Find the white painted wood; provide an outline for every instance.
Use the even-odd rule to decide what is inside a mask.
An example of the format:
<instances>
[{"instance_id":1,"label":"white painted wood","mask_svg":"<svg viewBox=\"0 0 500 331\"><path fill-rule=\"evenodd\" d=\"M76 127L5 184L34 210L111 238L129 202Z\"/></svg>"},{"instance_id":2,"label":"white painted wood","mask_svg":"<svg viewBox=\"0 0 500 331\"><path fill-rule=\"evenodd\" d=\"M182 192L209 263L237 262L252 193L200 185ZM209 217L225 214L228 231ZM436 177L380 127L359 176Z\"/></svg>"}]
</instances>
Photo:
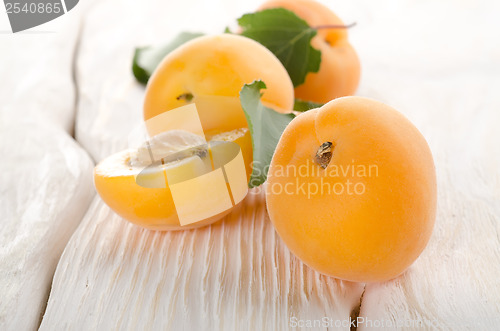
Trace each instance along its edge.
<instances>
[{"instance_id":1,"label":"white painted wood","mask_svg":"<svg viewBox=\"0 0 500 331\"><path fill-rule=\"evenodd\" d=\"M428 140L436 161L439 189L438 214L435 231L428 247L414 265L399 279L381 284L368 284L361 300L360 316L375 323L392 323L387 329L418 330L436 328L446 330L496 330L500 314L500 157L499 144L500 103L497 90L500 85L500 46L498 42L500 4L494 1L380 1L356 0L327 3L348 22L357 21L358 25L349 33L363 64L363 78L358 94L378 99L395 107L412 120ZM344 282L321 276L301 264L281 243L268 220L262 194L248 196L241 208L218 224L198 230L165 233L146 231L123 221L96 197L82 222L67 245L57 267L41 330L147 329L188 330L291 330L290 318L348 320L351 310L359 305L364 285ZM130 63L134 46L167 40L179 30L218 32L239 15L258 6L259 1L148 1L141 2L106 0L88 6L81 32L76 62L78 97L75 135L80 144L97 160L126 147L127 134L141 118L143 90L130 75ZM26 295L15 304L8 300L3 311L9 329L16 329L9 314L19 307L25 307L32 298ZM46 282L35 292L39 301L48 290ZM419 318L432 324L395 327L398 323L418 323ZM358 330L371 329L366 323L359 325ZM1 285L9 289L12 277Z\"/></svg>"},{"instance_id":2,"label":"white painted wood","mask_svg":"<svg viewBox=\"0 0 500 331\"><path fill-rule=\"evenodd\" d=\"M38 327L45 308L54 271L64 247L81 220L94 195L92 184L92 173L93 163L86 152L63 130L51 124L4 121L0 122L0 149L2 157L8 157L0 162L0 181L1 185L0 216L1 221L0 234L0 330L32 330Z\"/></svg>"},{"instance_id":3,"label":"white painted wood","mask_svg":"<svg viewBox=\"0 0 500 331\"><path fill-rule=\"evenodd\" d=\"M37 330L45 309L54 271L64 247L84 215L95 193L92 182L93 163L89 156L71 136L74 120L75 89L73 85L71 72L78 25L78 19L68 25L61 24L66 27L60 34L52 33L0 34L1 55L0 84L0 304L0 330ZM47 32L56 25L49 25ZM49 50L58 49L57 53Z\"/></svg>"},{"instance_id":4,"label":"white painted wood","mask_svg":"<svg viewBox=\"0 0 500 331\"><path fill-rule=\"evenodd\" d=\"M490 43L498 25L490 16L496 5L485 1L474 7L467 3L446 2L399 3L387 1L386 6L359 0L349 11L360 24L352 32L352 38L359 51L363 65L363 80L358 94L379 99L399 109L417 125L428 139L435 156L439 180L439 210L436 229L429 247L411 269L396 281L368 285L362 299L360 316L375 323L418 323L420 318L441 329L459 330L482 328L473 317L479 317L486 329L494 329L499 315L498 269L499 243L498 235L499 213L499 134L495 124L499 122L497 96L499 47ZM132 329L139 327L165 329L253 329L276 330L289 329L292 316L307 320L327 317L345 320L361 295L362 285L337 283L340 287L326 285L334 280L324 278L304 267L288 253L269 226L261 205L255 215L246 210L263 203L256 195L249 198L242 214L230 216L230 220L213 227L190 232L161 234L148 232L121 222L97 201L66 251L57 274L42 329L64 326L72 328L117 328ZM91 100L81 107L89 113L79 117L78 138L99 158L123 146L117 137L123 137L131 127L131 121L121 119L123 113L139 117L141 91L123 69L129 62L118 55L115 50L116 64L108 77L101 77L107 93L95 92L88 95L101 101L101 107ZM81 70L81 82L96 80L92 73ZM401 329L422 329L419 324L408 324ZM269 247L279 247L277 256L269 255ZM282 262L277 269L262 267L274 265L275 261ZM88 39L88 50L99 47ZM123 49L131 47L129 41L123 41ZM358 329L370 328L367 322ZM97 123L99 130L89 131ZM107 128L113 132L103 135Z\"/></svg>"},{"instance_id":5,"label":"white painted wood","mask_svg":"<svg viewBox=\"0 0 500 331\"><path fill-rule=\"evenodd\" d=\"M286 328L291 317L320 319L325 316L340 320L348 320L352 308L358 305L364 285L339 281L313 272L293 257L278 238L269 220L261 194L250 194L242 206L223 221L215 225L195 230L172 232L157 232L145 230L125 222L114 214L97 198L68 245L57 269L47 311L40 329L51 330L55 328L107 330L111 329L202 330L277 330Z\"/></svg>"}]
</instances>

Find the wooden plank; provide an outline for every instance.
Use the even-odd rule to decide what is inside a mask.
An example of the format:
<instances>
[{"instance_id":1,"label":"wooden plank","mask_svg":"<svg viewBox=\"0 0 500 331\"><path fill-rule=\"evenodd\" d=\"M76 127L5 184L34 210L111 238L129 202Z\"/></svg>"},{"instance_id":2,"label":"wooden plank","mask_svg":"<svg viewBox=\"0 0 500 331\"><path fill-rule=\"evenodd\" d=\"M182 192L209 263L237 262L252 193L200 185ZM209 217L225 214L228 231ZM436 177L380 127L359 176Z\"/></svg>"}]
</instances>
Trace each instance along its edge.
<instances>
[{"instance_id":1,"label":"wooden plank","mask_svg":"<svg viewBox=\"0 0 500 331\"><path fill-rule=\"evenodd\" d=\"M71 136L74 123L75 90L72 78L73 55L78 32L78 15L74 15L71 24L52 24L50 29L61 27L61 33L7 34L0 33L1 44L0 121L0 225L0 330L37 330L45 309L52 279L59 258L67 242L84 215L95 193L92 183L93 162L87 153Z\"/></svg>"},{"instance_id":2,"label":"wooden plank","mask_svg":"<svg viewBox=\"0 0 500 331\"><path fill-rule=\"evenodd\" d=\"M92 173L93 163L86 152L62 129L50 125L38 123L21 123L9 121L0 125L0 148L3 156L7 156L8 160L0 162L0 177L2 196L0 200L0 218L2 222L0 229L0 330L32 330L38 327L45 308L53 275L60 256L67 242L84 215L95 193L92 186Z\"/></svg>"},{"instance_id":3,"label":"wooden plank","mask_svg":"<svg viewBox=\"0 0 500 331\"><path fill-rule=\"evenodd\" d=\"M285 330L290 324L305 319L320 321L325 315L335 320L348 320L352 310L358 306L363 285L336 280L311 271L292 255L278 238L267 216L263 194L253 191L237 209L223 221L211 226L195 230L171 232L156 232L142 229L119 218L97 197L87 215L65 249L54 278L53 288L40 330L65 329L103 329L214 330ZM341 329L348 330L349 324Z\"/></svg>"},{"instance_id":4,"label":"wooden plank","mask_svg":"<svg viewBox=\"0 0 500 331\"><path fill-rule=\"evenodd\" d=\"M358 1L351 8L360 24L350 33L363 63L363 81L357 94L378 99L395 107L412 120L428 140L435 157L439 184L439 209L435 232L429 246L409 271L395 281L368 285L362 299L359 316L375 323L393 322L389 329L422 329L419 325L397 327L397 323L426 319L442 330L495 329L499 311L499 248L500 155L498 151L500 114L496 88L499 83L498 43L490 43L499 24L485 18L497 5L485 0L476 6L451 1L408 3ZM41 329L130 329L139 328L180 329L248 329L279 330L291 328L290 317L309 321L326 317L336 321L347 320L359 302L364 285L343 282L315 274L292 256L276 236L268 220L261 194L248 197L241 209L221 223L203 229L181 232L160 233L143 230L122 221L97 198L66 249L55 275L52 291ZM106 1L88 15L108 18L109 30L94 22L85 25L76 72L80 91L76 137L95 159L100 159L126 146L126 135L140 119L142 89L136 85L128 70L133 46L148 42L149 31L159 39L159 31L172 31L188 24L171 13L188 12L192 3L184 2L160 9L155 6L143 7L139 12L117 5L118 1ZM193 12L190 22L201 28L208 22ZM146 16L154 23L141 31ZM221 1L210 10L222 9ZM423 329L432 329L432 325L423 325ZM475 316L485 324L475 323ZM365 324L357 329L371 328Z\"/></svg>"}]
</instances>

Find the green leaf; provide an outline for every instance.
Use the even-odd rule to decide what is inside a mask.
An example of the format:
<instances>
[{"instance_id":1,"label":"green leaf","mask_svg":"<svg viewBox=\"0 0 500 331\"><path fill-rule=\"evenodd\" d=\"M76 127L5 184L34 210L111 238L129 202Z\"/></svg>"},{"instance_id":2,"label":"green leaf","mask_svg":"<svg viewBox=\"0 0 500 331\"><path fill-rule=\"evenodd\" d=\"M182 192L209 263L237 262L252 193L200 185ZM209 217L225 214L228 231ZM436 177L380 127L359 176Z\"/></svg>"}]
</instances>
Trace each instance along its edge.
<instances>
[{"instance_id":1,"label":"green leaf","mask_svg":"<svg viewBox=\"0 0 500 331\"><path fill-rule=\"evenodd\" d=\"M203 35L202 33L181 32L170 42L164 45L156 47L144 47L135 49L132 67L133 74L140 83L146 84L153 72L165 56L186 42Z\"/></svg>"},{"instance_id":2,"label":"green leaf","mask_svg":"<svg viewBox=\"0 0 500 331\"><path fill-rule=\"evenodd\" d=\"M310 101L306 101L299 99L295 99L294 107L293 108L294 110L300 112L304 112L313 109L322 107L324 104L314 102Z\"/></svg>"},{"instance_id":3,"label":"green leaf","mask_svg":"<svg viewBox=\"0 0 500 331\"><path fill-rule=\"evenodd\" d=\"M317 34L316 30L312 28L303 20L294 13L283 8L275 8L244 15L237 20L242 29L242 35L257 41L269 49L281 62L288 72L294 86L300 85L304 83L306 75L310 72L318 72L321 60L321 52L311 46L311 40Z\"/></svg>"},{"instance_id":4,"label":"green leaf","mask_svg":"<svg viewBox=\"0 0 500 331\"><path fill-rule=\"evenodd\" d=\"M256 187L264 183L267 177L267 171L278 142L285 128L296 115L290 114L281 114L270 108L264 106L260 101L261 95L261 90L266 88L265 83L259 80L249 84L245 84L240 92L240 101L246 117L252 139L253 155L253 168L249 183L250 188Z\"/></svg>"}]
</instances>

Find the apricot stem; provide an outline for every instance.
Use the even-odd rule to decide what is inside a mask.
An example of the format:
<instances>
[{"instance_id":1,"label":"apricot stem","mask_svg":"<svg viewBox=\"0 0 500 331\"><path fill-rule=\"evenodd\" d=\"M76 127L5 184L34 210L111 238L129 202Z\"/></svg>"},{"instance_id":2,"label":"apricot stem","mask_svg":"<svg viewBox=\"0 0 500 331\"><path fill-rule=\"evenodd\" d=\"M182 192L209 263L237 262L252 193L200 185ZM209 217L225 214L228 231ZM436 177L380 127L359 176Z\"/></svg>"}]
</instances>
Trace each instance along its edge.
<instances>
[{"instance_id":1,"label":"apricot stem","mask_svg":"<svg viewBox=\"0 0 500 331\"><path fill-rule=\"evenodd\" d=\"M188 101L186 102L190 102L193 98L194 97L193 94L189 93L185 93L183 94L182 94L176 97L177 100L181 100L182 99Z\"/></svg>"},{"instance_id":2,"label":"apricot stem","mask_svg":"<svg viewBox=\"0 0 500 331\"><path fill-rule=\"evenodd\" d=\"M331 159L333 150L332 145L333 147L333 143L328 141L321 144L315 156L315 162L320 165L323 169L326 169Z\"/></svg>"},{"instance_id":3,"label":"apricot stem","mask_svg":"<svg viewBox=\"0 0 500 331\"><path fill-rule=\"evenodd\" d=\"M358 23L354 22L347 25L321 25L313 27L312 28L316 30L323 29L348 29L353 27Z\"/></svg>"}]
</instances>

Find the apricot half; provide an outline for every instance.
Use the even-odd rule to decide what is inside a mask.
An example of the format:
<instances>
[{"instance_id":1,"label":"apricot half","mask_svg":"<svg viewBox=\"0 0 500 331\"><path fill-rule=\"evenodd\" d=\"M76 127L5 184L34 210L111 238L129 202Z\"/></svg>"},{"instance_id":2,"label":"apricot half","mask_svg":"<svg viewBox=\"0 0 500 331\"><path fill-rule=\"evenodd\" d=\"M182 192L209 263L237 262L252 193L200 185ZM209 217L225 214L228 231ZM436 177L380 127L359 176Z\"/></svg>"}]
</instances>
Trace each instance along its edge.
<instances>
[{"instance_id":1,"label":"apricot half","mask_svg":"<svg viewBox=\"0 0 500 331\"><path fill-rule=\"evenodd\" d=\"M130 149L113 155L100 162L94 169L94 179L96 190L107 205L122 217L131 222L154 230L168 230L187 229L210 224L220 219L227 214L246 196L248 189L248 180L241 150L235 141L244 137L246 133L241 130L220 134L207 143L204 137L182 130L173 130L161 133L149 140L138 150ZM239 142L244 145L252 142Z\"/></svg>"},{"instance_id":2,"label":"apricot half","mask_svg":"<svg viewBox=\"0 0 500 331\"><path fill-rule=\"evenodd\" d=\"M292 252L306 264L321 273L345 280L363 282L382 281L397 277L414 262L424 249L431 235L435 219L436 207L436 180L435 169L431 152L424 138L411 122L393 108L374 100L357 97L343 97L330 102L318 109L311 110L296 117L285 130L278 144L270 166L266 191L267 208L272 222L281 238Z\"/></svg>"},{"instance_id":3,"label":"apricot half","mask_svg":"<svg viewBox=\"0 0 500 331\"><path fill-rule=\"evenodd\" d=\"M318 29L318 33L313 39L310 45L321 51L321 64L318 72L308 74L304 83L295 88L295 98L321 103L325 103L338 97L352 95L356 91L360 77L360 63L357 54L349 42L347 29L339 28L328 28L328 26L340 26L345 25L329 8L313 0L272 0L263 4L259 9L282 8L288 9L304 20L312 27Z\"/></svg>"},{"instance_id":4,"label":"apricot half","mask_svg":"<svg viewBox=\"0 0 500 331\"><path fill-rule=\"evenodd\" d=\"M252 82L259 79L265 81L267 87L261 99L263 103L281 112L291 112L294 102L294 94L293 85L286 70L278 59L266 48L260 44L246 37L228 34L220 35L199 37L183 45L165 57L154 72L147 85L144 106L144 118L147 120L166 111L191 103L196 104L203 128L206 134L215 135L225 132L248 127L245 116L240 104L239 93L244 84ZM252 153L251 144L248 151L246 146L241 146L245 161L247 172L251 172Z\"/></svg>"}]
</instances>

